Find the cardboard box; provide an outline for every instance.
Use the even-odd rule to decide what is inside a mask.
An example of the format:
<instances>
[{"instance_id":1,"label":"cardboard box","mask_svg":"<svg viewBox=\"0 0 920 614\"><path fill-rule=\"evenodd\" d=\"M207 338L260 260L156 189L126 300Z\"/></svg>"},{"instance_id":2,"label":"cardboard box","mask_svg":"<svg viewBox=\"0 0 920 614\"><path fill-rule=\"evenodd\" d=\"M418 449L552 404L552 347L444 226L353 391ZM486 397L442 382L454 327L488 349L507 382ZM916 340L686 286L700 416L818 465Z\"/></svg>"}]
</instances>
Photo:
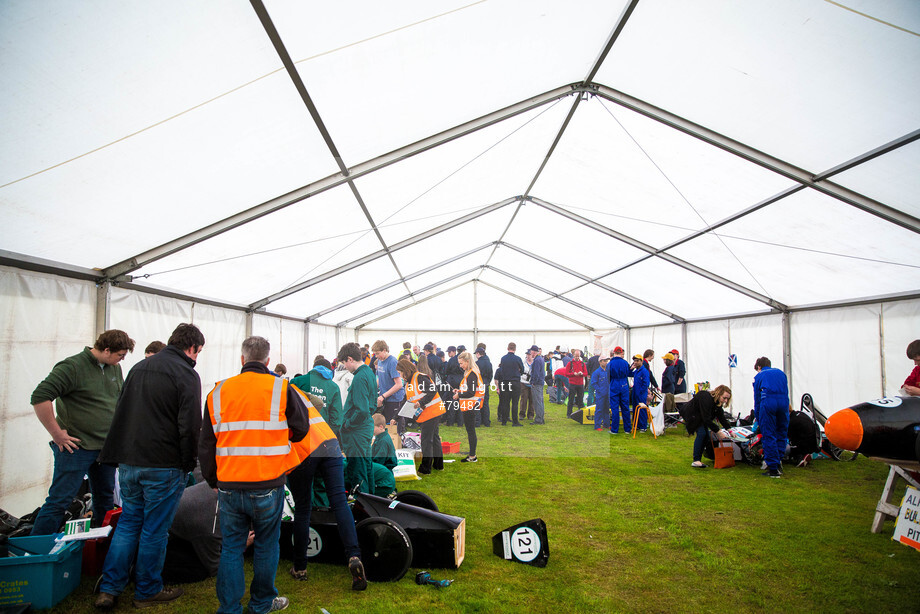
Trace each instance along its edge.
<instances>
[{"instance_id":1,"label":"cardboard box","mask_svg":"<svg viewBox=\"0 0 920 614\"><path fill-rule=\"evenodd\" d=\"M387 430L394 444L394 448L398 450L398 449L402 448L402 443L401 438L397 431L397 425L387 425Z\"/></svg>"},{"instance_id":2,"label":"cardboard box","mask_svg":"<svg viewBox=\"0 0 920 614\"><path fill-rule=\"evenodd\" d=\"M67 542L61 549L53 554L49 554L55 544L54 535L13 538L9 540L9 553L16 556L0 558L0 607L30 602L34 610L53 607L68 595L80 584L83 541Z\"/></svg>"}]
</instances>

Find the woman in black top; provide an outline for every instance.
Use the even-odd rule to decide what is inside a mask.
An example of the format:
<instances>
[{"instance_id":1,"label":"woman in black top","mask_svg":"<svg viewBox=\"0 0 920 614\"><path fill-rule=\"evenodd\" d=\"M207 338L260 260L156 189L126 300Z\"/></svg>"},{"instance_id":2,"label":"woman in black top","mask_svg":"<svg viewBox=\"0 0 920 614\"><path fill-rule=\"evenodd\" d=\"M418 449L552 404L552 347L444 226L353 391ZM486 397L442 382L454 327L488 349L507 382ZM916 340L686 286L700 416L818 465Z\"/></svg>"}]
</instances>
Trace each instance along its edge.
<instances>
[{"instance_id":1,"label":"woman in black top","mask_svg":"<svg viewBox=\"0 0 920 614\"><path fill-rule=\"evenodd\" d=\"M432 469L443 470L443 455L439 430L440 417L446 412L438 394L437 387L431 379L429 367L426 360L420 360L417 366L405 358L398 361L396 368L405 383L407 401L413 402L416 409L415 418L420 426L421 433L420 440L422 452L422 459L417 473L426 475L430 474Z\"/></svg>"},{"instance_id":2,"label":"woman in black top","mask_svg":"<svg viewBox=\"0 0 920 614\"><path fill-rule=\"evenodd\" d=\"M693 449L693 462L691 466L695 468L703 468L707 467L701 459L709 431L715 432L720 439L726 439L728 436L723 429L728 429L729 425L722 409L731 400L731 389L724 385L720 385L711 391L702 391L697 394L680 408L680 413L684 420L688 434L696 434Z\"/></svg>"}]
</instances>

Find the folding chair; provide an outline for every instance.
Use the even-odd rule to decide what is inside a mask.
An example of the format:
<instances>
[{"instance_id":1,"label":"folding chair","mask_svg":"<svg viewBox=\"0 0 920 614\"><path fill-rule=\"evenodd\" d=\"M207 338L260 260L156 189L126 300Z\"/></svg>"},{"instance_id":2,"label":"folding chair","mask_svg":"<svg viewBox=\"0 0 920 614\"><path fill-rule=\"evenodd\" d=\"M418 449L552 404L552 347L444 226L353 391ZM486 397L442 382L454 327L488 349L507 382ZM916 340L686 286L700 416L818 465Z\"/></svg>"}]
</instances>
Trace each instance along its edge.
<instances>
[{"instance_id":1,"label":"folding chair","mask_svg":"<svg viewBox=\"0 0 920 614\"><path fill-rule=\"evenodd\" d=\"M637 432L640 412L644 410L646 413L647 419L647 423L655 439L657 439L657 434L654 427L651 412L648 406L643 403L638 403L634 409L632 421L632 435L635 439Z\"/></svg>"}]
</instances>

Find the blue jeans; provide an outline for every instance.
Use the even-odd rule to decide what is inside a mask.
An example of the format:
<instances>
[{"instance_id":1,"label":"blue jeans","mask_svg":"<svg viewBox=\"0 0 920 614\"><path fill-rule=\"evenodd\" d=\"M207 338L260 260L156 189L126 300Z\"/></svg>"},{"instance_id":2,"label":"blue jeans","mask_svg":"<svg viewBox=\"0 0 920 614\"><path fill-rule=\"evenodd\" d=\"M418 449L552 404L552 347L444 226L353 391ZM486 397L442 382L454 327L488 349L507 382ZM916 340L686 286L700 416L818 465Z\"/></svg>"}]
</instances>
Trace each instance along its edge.
<instances>
[{"instance_id":1,"label":"blue jeans","mask_svg":"<svg viewBox=\"0 0 920 614\"><path fill-rule=\"evenodd\" d=\"M269 611L275 598L278 594L274 584L280 553L279 540L284 497L284 487L280 486L272 489L248 490L229 490L219 489L220 522L223 539L221 555L217 578L217 593L219 601L218 614L242 614L241 600L245 592L244 582L243 555L251 524L255 533L253 560L253 578L250 588L249 611L255 614L265 613Z\"/></svg>"},{"instance_id":2,"label":"blue jeans","mask_svg":"<svg viewBox=\"0 0 920 614\"><path fill-rule=\"evenodd\" d=\"M114 467L97 463L100 450L86 450L79 448L72 452L59 450L56 444L50 442L54 460L54 468L52 482L46 499L34 523L31 535L49 535L59 531L63 523L65 511L79 491L85 475L88 475L93 499L93 513L92 524L95 527L101 526L105 513L114 507L114 489L115 471Z\"/></svg>"},{"instance_id":3,"label":"blue jeans","mask_svg":"<svg viewBox=\"0 0 920 614\"><path fill-rule=\"evenodd\" d=\"M306 568L308 559L309 531L312 504L314 476L318 471L323 479L329 501L335 517L338 531L347 558L354 556L360 557L361 551L358 545L354 518L348 505L344 482L343 463L341 450L337 440L332 439L325 442L309 457L288 475L288 484L294 499L293 545L294 551L294 568L299 571ZM437 424L437 418L429 421Z\"/></svg>"},{"instance_id":4,"label":"blue jeans","mask_svg":"<svg viewBox=\"0 0 920 614\"><path fill-rule=\"evenodd\" d=\"M173 520L187 480L187 473L180 469L136 467L122 464L119 468L119 481L122 499L122 511L105 560L100 591L118 596L128 583L130 568L137 552L135 591L135 599L146 599L159 593L164 586L161 577L168 539L168 530Z\"/></svg>"},{"instance_id":5,"label":"blue jeans","mask_svg":"<svg viewBox=\"0 0 920 614\"><path fill-rule=\"evenodd\" d=\"M565 402L567 397L565 389L569 387L569 381L567 377L555 375L556 399L556 403L561 404Z\"/></svg>"},{"instance_id":6,"label":"blue jeans","mask_svg":"<svg viewBox=\"0 0 920 614\"><path fill-rule=\"evenodd\" d=\"M693 460L694 462L702 460L702 456L705 448L706 443L709 439L709 429L704 425L700 425L697 429L693 449Z\"/></svg>"},{"instance_id":7,"label":"blue jeans","mask_svg":"<svg viewBox=\"0 0 920 614\"><path fill-rule=\"evenodd\" d=\"M544 385L532 385L531 389L532 399L532 404L534 411L534 424L545 424L544 393Z\"/></svg>"}]
</instances>

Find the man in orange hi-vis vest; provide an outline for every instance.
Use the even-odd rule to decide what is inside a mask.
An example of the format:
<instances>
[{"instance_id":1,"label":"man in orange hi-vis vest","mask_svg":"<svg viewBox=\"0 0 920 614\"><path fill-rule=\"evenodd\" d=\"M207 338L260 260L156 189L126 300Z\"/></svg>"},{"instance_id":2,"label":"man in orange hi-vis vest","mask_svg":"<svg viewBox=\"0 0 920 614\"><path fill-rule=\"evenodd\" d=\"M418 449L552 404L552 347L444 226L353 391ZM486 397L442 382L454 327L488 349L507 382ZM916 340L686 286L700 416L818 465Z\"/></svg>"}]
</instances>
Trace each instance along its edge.
<instances>
[{"instance_id":1,"label":"man in orange hi-vis vest","mask_svg":"<svg viewBox=\"0 0 920 614\"><path fill-rule=\"evenodd\" d=\"M279 540L286 474L300 463L301 458L290 444L306 438L309 430L308 408L303 398L286 380L273 376L269 370L270 346L266 339L254 335L243 342L241 360L243 366L240 374L217 383L207 397L207 421L203 421L199 442L199 457L203 477L218 493L223 541L217 579L218 613L241 614L244 591L243 554L251 524L255 533L252 581L248 611L257 614L284 610L289 604L288 598L279 596L274 584L279 558Z\"/></svg>"}]
</instances>

